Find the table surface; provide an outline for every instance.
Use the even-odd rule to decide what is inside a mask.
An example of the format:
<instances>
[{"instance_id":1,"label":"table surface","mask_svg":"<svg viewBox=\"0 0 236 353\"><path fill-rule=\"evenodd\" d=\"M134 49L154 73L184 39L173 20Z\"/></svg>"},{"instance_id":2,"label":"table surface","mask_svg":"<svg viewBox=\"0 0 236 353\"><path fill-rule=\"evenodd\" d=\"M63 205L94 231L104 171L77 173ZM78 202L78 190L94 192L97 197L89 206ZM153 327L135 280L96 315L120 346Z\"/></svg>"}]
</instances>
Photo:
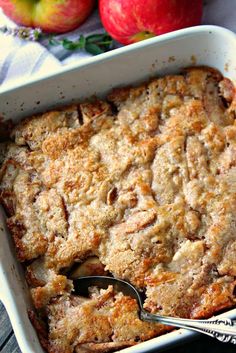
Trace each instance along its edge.
<instances>
[{"instance_id":1,"label":"table surface","mask_svg":"<svg viewBox=\"0 0 236 353\"><path fill-rule=\"evenodd\" d=\"M218 353L236 353L236 347L232 344L226 344L219 342L215 340L202 335L197 339L166 351L168 353L207 353L211 352ZM21 353L15 338L12 328L5 310L3 306L0 301L0 353Z\"/></svg>"}]
</instances>

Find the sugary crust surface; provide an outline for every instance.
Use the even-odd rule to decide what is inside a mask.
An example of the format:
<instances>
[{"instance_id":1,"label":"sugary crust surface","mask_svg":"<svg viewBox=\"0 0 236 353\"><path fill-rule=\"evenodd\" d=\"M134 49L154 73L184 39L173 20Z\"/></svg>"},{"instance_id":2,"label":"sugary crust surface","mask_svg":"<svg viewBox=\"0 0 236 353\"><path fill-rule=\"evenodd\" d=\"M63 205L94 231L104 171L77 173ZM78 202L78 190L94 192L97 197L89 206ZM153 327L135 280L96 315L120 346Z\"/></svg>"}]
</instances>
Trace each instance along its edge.
<instances>
[{"instance_id":1,"label":"sugary crust surface","mask_svg":"<svg viewBox=\"0 0 236 353\"><path fill-rule=\"evenodd\" d=\"M138 320L137 305L132 299L113 292L112 287L102 293L93 293L90 299L82 299L73 295L73 284L68 274L72 267L72 276L110 273L115 276L129 281L138 288L146 290L145 308L154 313L193 318L208 317L220 310L235 306L236 246L236 93L233 83L213 69L199 67L186 70L183 74L161 77L135 88L126 88L113 91L106 101L89 102L30 118L18 124L13 130L11 136L12 142L3 146L4 156L1 171L1 201L8 215L7 223L14 239L19 260L26 263L26 276L35 306L40 314L47 316L48 326L47 348L50 353L97 352L113 351L153 337L163 332L163 327ZM79 269L73 270L76 263L82 264Z\"/></svg>"}]
</instances>

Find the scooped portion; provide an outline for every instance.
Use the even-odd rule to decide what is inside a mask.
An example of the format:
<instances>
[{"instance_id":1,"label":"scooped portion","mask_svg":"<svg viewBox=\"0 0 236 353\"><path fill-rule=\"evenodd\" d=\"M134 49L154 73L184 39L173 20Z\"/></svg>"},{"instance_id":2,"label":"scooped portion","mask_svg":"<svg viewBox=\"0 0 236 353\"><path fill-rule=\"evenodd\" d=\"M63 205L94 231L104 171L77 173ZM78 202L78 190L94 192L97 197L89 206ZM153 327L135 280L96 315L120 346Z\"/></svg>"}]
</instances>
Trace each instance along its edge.
<instances>
[{"instance_id":1,"label":"scooped portion","mask_svg":"<svg viewBox=\"0 0 236 353\"><path fill-rule=\"evenodd\" d=\"M135 299L125 296L121 293L115 293L111 285L107 290L99 290L95 288L90 288L90 298L84 298L73 295L68 296L66 300L60 297L53 300L48 306L47 310L48 312L50 333L49 337L51 342L49 352L54 352L63 347L70 348L70 352L87 352L86 349L95 352L116 350L137 344L139 342L151 338L164 331L163 325L152 324L141 321L138 314L138 306Z\"/></svg>"}]
</instances>

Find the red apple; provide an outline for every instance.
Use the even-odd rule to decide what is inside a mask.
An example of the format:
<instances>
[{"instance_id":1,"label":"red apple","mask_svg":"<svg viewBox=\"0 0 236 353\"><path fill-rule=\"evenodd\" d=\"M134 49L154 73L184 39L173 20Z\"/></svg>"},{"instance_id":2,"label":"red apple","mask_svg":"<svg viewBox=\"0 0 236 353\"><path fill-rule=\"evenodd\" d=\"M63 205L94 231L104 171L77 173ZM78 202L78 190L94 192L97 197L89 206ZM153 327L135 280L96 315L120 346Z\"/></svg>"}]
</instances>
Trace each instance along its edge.
<instances>
[{"instance_id":1,"label":"red apple","mask_svg":"<svg viewBox=\"0 0 236 353\"><path fill-rule=\"evenodd\" d=\"M3 10L5 14L18 24L33 27L39 27L47 32L62 33L72 30L79 26L88 16L92 10L95 4L95 0L0 0L0 6Z\"/></svg>"},{"instance_id":2,"label":"red apple","mask_svg":"<svg viewBox=\"0 0 236 353\"><path fill-rule=\"evenodd\" d=\"M106 30L114 39L123 44L129 44L134 42L179 29L200 24L202 15L202 0L99 0L99 9L102 22Z\"/></svg>"}]
</instances>

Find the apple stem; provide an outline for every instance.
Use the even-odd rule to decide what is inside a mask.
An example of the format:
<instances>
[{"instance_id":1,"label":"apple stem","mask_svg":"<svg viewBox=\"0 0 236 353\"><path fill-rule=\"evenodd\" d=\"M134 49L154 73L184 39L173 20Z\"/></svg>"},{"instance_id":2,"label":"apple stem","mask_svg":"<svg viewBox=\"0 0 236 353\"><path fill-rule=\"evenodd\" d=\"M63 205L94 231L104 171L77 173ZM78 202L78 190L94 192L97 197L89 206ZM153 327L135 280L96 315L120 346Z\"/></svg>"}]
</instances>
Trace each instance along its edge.
<instances>
[{"instance_id":1,"label":"apple stem","mask_svg":"<svg viewBox=\"0 0 236 353\"><path fill-rule=\"evenodd\" d=\"M78 39L73 41L66 38L59 40L53 35L49 35L45 33L44 34L40 28L34 28L36 29L26 27L22 27L10 28L6 26L2 26L4 27L0 27L0 32L1 32L7 35L11 35L19 38L23 40L34 41L38 41L47 39L49 41L46 43L52 46L57 46L61 45L64 49L72 51L79 50L83 50L88 52L93 55L97 55L113 49L113 40L107 33L87 35L89 36L85 37L84 35L80 35Z\"/></svg>"}]
</instances>

